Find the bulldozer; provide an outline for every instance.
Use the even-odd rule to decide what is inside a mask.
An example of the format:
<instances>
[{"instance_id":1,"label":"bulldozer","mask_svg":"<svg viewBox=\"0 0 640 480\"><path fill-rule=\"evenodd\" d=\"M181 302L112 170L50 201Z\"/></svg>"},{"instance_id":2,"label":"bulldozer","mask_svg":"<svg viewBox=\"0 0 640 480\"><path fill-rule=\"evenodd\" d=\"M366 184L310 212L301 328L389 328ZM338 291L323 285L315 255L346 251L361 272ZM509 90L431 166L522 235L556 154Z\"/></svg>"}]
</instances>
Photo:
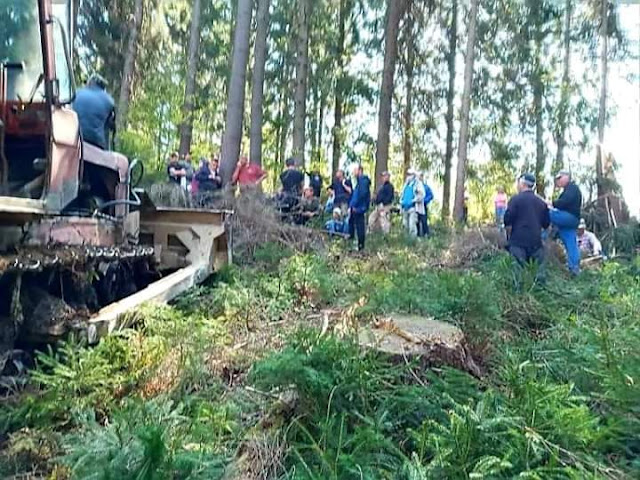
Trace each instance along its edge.
<instances>
[{"instance_id":1,"label":"bulldozer","mask_svg":"<svg viewBox=\"0 0 640 480\"><path fill-rule=\"evenodd\" d=\"M16 0L0 9L0 102L0 373L20 346L47 343L73 332L80 332L90 343L123 326L128 312L146 302L166 302L204 280L231 260L229 219L231 211L158 207L135 185L141 176L140 164L116 152L102 149L83 141L78 117L72 108L75 92L72 52L75 14L73 0Z\"/></svg>"}]
</instances>

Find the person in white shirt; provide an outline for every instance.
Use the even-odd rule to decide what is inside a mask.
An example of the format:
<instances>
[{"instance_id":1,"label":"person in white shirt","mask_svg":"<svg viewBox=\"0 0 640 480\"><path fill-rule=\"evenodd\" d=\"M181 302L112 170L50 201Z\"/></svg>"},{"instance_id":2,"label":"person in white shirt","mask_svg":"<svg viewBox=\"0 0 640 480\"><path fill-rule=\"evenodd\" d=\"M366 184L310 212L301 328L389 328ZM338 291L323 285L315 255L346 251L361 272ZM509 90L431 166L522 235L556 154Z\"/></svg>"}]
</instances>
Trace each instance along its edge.
<instances>
[{"instance_id":1,"label":"person in white shirt","mask_svg":"<svg viewBox=\"0 0 640 480\"><path fill-rule=\"evenodd\" d=\"M595 234L586 230L586 223L584 219L581 219L578 228L577 233L578 245L581 253L585 256L598 256L602 255L602 247L601 243L595 235Z\"/></svg>"}]
</instances>

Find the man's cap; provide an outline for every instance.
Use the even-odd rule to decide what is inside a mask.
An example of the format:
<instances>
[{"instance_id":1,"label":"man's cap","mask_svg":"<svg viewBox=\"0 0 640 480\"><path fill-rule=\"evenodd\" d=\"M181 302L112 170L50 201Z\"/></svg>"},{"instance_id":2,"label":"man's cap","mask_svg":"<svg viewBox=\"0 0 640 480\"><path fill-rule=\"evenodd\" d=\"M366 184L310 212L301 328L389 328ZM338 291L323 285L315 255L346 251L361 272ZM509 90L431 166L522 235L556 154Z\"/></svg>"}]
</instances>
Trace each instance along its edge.
<instances>
[{"instance_id":1,"label":"man's cap","mask_svg":"<svg viewBox=\"0 0 640 480\"><path fill-rule=\"evenodd\" d=\"M555 176L555 179L558 179L564 176L566 176L571 177L571 173L567 170L561 170L557 172Z\"/></svg>"},{"instance_id":2,"label":"man's cap","mask_svg":"<svg viewBox=\"0 0 640 480\"><path fill-rule=\"evenodd\" d=\"M585 219L581 219L579 223L578 229L586 229L586 223Z\"/></svg>"},{"instance_id":3,"label":"man's cap","mask_svg":"<svg viewBox=\"0 0 640 480\"><path fill-rule=\"evenodd\" d=\"M105 88L109 85L105 78L100 75L101 74L93 73L88 80L87 84L90 85L95 85L102 89L107 89Z\"/></svg>"},{"instance_id":4,"label":"man's cap","mask_svg":"<svg viewBox=\"0 0 640 480\"><path fill-rule=\"evenodd\" d=\"M383 172L382 173L383 178L385 176L390 176L390 172L388 171L385 171Z\"/></svg>"},{"instance_id":5,"label":"man's cap","mask_svg":"<svg viewBox=\"0 0 640 480\"><path fill-rule=\"evenodd\" d=\"M337 207L333 209L333 214L341 215L342 213L341 209Z\"/></svg>"},{"instance_id":6,"label":"man's cap","mask_svg":"<svg viewBox=\"0 0 640 480\"><path fill-rule=\"evenodd\" d=\"M520 180L528 186L531 187L535 186L536 182L536 179L534 175L530 173L525 173L520 176Z\"/></svg>"},{"instance_id":7,"label":"man's cap","mask_svg":"<svg viewBox=\"0 0 640 480\"><path fill-rule=\"evenodd\" d=\"M407 175L415 175L416 173L415 169L411 168L410 167L407 171Z\"/></svg>"}]
</instances>

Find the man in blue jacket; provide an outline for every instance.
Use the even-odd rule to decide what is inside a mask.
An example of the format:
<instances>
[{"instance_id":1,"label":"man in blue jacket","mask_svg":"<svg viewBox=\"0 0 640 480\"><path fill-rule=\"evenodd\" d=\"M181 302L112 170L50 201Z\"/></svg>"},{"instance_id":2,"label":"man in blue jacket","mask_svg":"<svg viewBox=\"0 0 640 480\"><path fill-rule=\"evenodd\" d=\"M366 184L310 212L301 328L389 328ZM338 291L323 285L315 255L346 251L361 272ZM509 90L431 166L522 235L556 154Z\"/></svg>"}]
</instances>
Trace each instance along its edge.
<instances>
[{"instance_id":1,"label":"man in blue jacket","mask_svg":"<svg viewBox=\"0 0 640 480\"><path fill-rule=\"evenodd\" d=\"M349 207L351 213L349 221L350 239L354 239L357 234L359 252L365 248L366 227L365 220L365 216L369 208L371 201L371 194L370 189L371 183L369 178L364 173L362 165L359 165L354 168L354 174L357 183L352 195Z\"/></svg>"},{"instance_id":2,"label":"man in blue jacket","mask_svg":"<svg viewBox=\"0 0 640 480\"><path fill-rule=\"evenodd\" d=\"M425 193L424 198L424 213L418 213L418 237L428 237L430 233L429 229L428 220L428 206L434 198L433 192L429 186L425 181L425 176L422 172L418 172L418 180L423 183Z\"/></svg>"},{"instance_id":3,"label":"man in blue jacket","mask_svg":"<svg viewBox=\"0 0 640 480\"><path fill-rule=\"evenodd\" d=\"M108 130L114 131L115 125L115 104L113 99L106 91L107 83L100 75L93 75L89 80L85 88L79 89L76 93L75 99L72 105L74 111L77 113L83 140L104 150L108 148Z\"/></svg>"},{"instance_id":4,"label":"man in blue jacket","mask_svg":"<svg viewBox=\"0 0 640 480\"><path fill-rule=\"evenodd\" d=\"M578 186L572 181L570 172L563 170L556 175L555 180L556 186L563 189L562 194L553 202L550 212L551 223L558 229L558 235L566 250L568 269L574 275L579 274L580 268L580 251L578 246L577 231L581 217L582 195Z\"/></svg>"}]
</instances>

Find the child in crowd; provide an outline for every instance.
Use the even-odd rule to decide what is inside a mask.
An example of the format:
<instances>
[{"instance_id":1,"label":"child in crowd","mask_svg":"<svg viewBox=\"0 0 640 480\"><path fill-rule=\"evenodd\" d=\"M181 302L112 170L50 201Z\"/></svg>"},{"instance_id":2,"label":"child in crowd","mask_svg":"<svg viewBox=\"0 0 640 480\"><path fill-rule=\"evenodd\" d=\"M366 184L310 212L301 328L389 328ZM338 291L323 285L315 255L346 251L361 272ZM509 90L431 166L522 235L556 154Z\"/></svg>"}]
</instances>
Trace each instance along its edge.
<instances>
[{"instance_id":1,"label":"child in crowd","mask_svg":"<svg viewBox=\"0 0 640 480\"><path fill-rule=\"evenodd\" d=\"M344 220L342 216L342 212L340 208L334 208L332 216L332 219L328 221L325 225L325 230L331 235L343 235L348 233L348 224Z\"/></svg>"},{"instance_id":2,"label":"child in crowd","mask_svg":"<svg viewBox=\"0 0 640 480\"><path fill-rule=\"evenodd\" d=\"M500 186L497 190L494 200L496 223L497 226L502 229L504 225L504 216L507 209L508 197L505 191L504 187Z\"/></svg>"}]
</instances>

